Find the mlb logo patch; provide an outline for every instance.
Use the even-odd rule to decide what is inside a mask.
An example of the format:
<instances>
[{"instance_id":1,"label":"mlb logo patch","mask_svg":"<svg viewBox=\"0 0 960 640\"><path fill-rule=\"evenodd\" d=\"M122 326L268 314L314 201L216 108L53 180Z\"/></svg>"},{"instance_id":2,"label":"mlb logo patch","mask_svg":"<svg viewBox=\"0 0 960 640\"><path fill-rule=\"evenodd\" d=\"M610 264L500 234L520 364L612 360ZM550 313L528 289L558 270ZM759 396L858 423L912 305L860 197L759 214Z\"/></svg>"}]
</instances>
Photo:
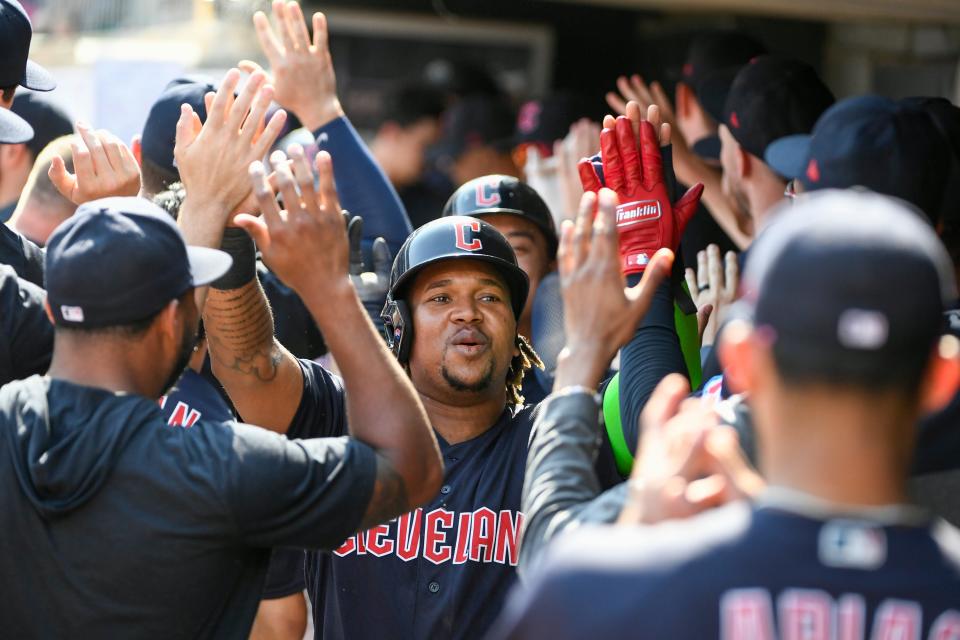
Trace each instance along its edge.
<instances>
[{"instance_id":1,"label":"mlb logo patch","mask_svg":"<svg viewBox=\"0 0 960 640\"><path fill-rule=\"evenodd\" d=\"M84 313L82 308L77 306L72 306L62 305L60 308L63 319L70 322L84 322Z\"/></svg>"},{"instance_id":2,"label":"mlb logo patch","mask_svg":"<svg viewBox=\"0 0 960 640\"><path fill-rule=\"evenodd\" d=\"M876 569L885 563L887 556L886 534L882 528L870 523L860 521L836 519L826 522L819 533L819 557L822 564L833 567L864 569Z\"/></svg>"}]
</instances>

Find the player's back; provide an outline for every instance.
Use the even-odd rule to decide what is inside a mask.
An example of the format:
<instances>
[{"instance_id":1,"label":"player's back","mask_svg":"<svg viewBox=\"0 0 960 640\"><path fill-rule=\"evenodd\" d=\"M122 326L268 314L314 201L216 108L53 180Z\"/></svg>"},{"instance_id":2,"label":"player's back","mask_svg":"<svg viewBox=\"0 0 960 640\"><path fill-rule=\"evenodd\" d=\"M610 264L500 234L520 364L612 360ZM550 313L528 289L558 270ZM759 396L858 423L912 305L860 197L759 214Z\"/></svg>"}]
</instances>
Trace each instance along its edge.
<instances>
[{"instance_id":1,"label":"player's back","mask_svg":"<svg viewBox=\"0 0 960 640\"><path fill-rule=\"evenodd\" d=\"M527 638L572 638L587 637L768 639L960 638L960 533L941 522L932 522L913 509L843 515L827 514L803 500L773 496L753 509L745 504L731 505L695 518L643 528L621 527L586 530L562 539L524 594L515 598L494 637Z\"/></svg>"}]
</instances>

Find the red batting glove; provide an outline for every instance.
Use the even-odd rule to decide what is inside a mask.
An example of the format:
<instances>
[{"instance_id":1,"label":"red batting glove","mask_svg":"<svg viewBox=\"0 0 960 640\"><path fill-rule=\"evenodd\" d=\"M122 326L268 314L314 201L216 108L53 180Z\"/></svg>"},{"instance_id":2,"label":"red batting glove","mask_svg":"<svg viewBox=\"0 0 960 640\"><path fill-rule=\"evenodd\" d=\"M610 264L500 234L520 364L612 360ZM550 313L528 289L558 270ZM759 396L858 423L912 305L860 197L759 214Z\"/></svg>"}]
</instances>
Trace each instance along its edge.
<instances>
[{"instance_id":1,"label":"red batting glove","mask_svg":"<svg viewBox=\"0 0 960 640\"><path fill-rule=\"evenodd\" d=\"M616 119L615 129L604 128L601 133L601 155L605 186L616 191L620 204L617 208L617 223L622 272L626 275L643 272L647 264L658 249L666 247L676 252L684 230L697 208L704 186L699 183L690 188L679 201L671 205L664 178L663 162L655 129L649 121L640 121L639 149L631 121L623 115ZM584 191L599 191L602 185L592 163L585 158L577 165Z\"/></svg>"}]
</instances>

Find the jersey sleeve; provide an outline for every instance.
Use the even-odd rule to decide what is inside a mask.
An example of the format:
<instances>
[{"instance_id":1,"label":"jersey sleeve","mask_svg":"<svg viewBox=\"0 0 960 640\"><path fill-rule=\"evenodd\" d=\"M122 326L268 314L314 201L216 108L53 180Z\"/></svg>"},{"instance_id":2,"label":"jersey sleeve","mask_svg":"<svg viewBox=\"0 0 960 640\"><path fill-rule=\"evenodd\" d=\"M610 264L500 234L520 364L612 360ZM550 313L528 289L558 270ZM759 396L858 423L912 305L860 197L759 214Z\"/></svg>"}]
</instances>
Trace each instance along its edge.
<instances>
[{"instance_id":1,"label":"jersey sleeve","mask_svg":"<svg viewBox=\"0 0 960 640\"><path fill-rule=\"evenodd\" d=\"M396 255L412 229L408 216L397 193L346 116L340 117L313 132L319 149L328 151L332 156L337 190L341 206L354 215L360 215L363 219L364 250L368 253L375 238L383 237L390 247L392 254Z\"/></svg>"},{"instance_id":2,"label":"jersey sleeve","mask_svg":"<svg viewBox=\"0 0 960 640\"><path fill-rule=\"evenodd\" d=\"M0 265L0 344L0 384L46 372L51 360L53 345L53 327L46 314L44 307L45 292L39 287L17 276L12 268Z\"/></svg>"},{"instance_id":3,"label":"jersey sleeve","mask_svg":"<svg viewBox=\"0 0 960 640\"><path fill-rule=\"evenodd\" d=\"M313 361L300 359L298 363L301 369L303 382L303 390L300 403L286 434L289 439L332 437L344 435L348 432L345 392L341 379Z\"/></svg>"},{"instance_id":4,"label":"jersey sleeve","mask_svg":"<svg viewBox=\"0 0 960 640\"><path fill-rule=\"evenodd\" d=\"M631 340L621 351L621 366L619 380L619 408L623 439L632 455L635 451L639 436L639 419L643 408L656 387L663 378L672 373L688 374L675 325L674 305L669 282L660 285L654 295L650 308ZM635 281L631 279L628 284L634 285Z\"/></svg>"},{"instance_id":5,"label":"jersey sleeve","mask_svg":"<svg viewBox=\"0 0 960 640\"><path fill-rule=\"evenodd\" d=\"M376 455L372 448L352 438L325 438L291 441L277 434L250 425L238 424L233 427L233 442L226 455L224 474L226 503L235 523L239 538L247 545L261 547L290 547L316 549L333 549L358 529L372 494L376 475Z\"/></svg>"},{"instance_id":6,"label":"jersey sleeve","mask_svg":"<svg viewBox=\"0 0 960 640\"><path fill-rule=\"evenodd\" d=\"M599 437L598 426L598 408L593 398L583 393L550 397L538 409L538 414L532 430L521 501L521 511L526 515L520 550L518 570L522 578L528 574L551 542L558 536L587 523L611 523L619 516L625 498L626 484L621 483L603 494L595 467L597 459Z\"/></svg>"}]
</instances>

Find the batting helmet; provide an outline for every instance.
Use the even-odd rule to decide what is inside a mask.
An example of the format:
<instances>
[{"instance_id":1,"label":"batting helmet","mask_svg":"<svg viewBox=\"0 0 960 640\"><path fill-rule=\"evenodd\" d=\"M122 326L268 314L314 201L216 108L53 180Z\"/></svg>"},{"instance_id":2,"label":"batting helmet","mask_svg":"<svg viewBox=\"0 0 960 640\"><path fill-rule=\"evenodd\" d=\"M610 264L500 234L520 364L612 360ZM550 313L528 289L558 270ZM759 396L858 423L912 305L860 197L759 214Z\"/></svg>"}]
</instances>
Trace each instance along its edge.
<instances>
[{"instance_id":1,"label":"batting helmet","mask_svg":"<svg viewBox=\"0 0 960 640\"><path fill-rule=\"evenodd\" d=\"M530 186L515 177L495 174L480 177L467 182L455 191L444 207L443 216L464 215L474 217L495 214L507 214L527 219L539 228L547 242L548 255L551 259L555 258L558 245L558 238L553 218L547 205L538 193Z\"/></svg>"},{"instance_id":2,"label":"batting helmet","mask_svg":"<svg viewBox=\"0 0 960 640\"><path fill-rule=\"evenodd\" d=\"M519 318L525 304L530 284L525 273L519 268L512 248L504 236L491 225L475 218L460 216L439 218L424 225L410 235L401 248L393 263L388 294L381 316L388 345L401 362L406 362L412 340L412 325L408 306L405 300L406 290L417 274L428 265L447 260L470 259L485 262L496 268L507 284L515 317Z\"/></svg>"}]
</instances>

